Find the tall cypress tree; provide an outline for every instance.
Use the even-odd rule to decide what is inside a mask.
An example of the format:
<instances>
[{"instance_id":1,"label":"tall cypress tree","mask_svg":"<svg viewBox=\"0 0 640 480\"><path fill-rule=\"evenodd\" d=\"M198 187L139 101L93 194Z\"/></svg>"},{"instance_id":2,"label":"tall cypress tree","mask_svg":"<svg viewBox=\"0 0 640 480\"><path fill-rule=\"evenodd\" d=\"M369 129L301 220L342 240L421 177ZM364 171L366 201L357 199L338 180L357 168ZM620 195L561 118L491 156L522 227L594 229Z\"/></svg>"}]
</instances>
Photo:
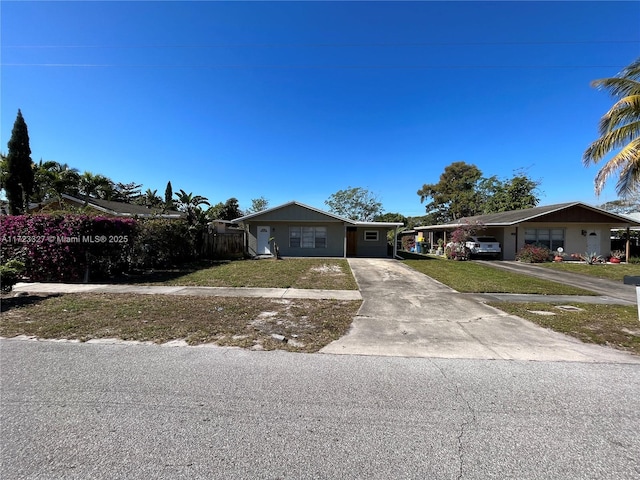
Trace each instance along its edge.
<instances>
[{"instance_id":1,"label":"tall cypress tree","mask_svg":"<svg viewBox=\"0 0 640 480\"><path fill-rule=\"evenodd\" d=\"M174 209L173 200L173 194L171 182L169 181L167 184L164 197L164 209L165 211Z\"/></svg>"},{"instance_id":2,"label":"tall cypress tree","mask_svg":"<svg viewBox=\"0 0 640 480\"><path fill-rule=\"evenodd\" d=\"M34 184L34 176L33 163L30 156L31 152L29 142L29 138L27 126L19 109L14 124L11 137L8 143L7 168L7 175L5 183L5 188L8 202L10 215L18 215L23 213L28 209L29 198L32 193Z\"/></svg>"}]
</instances>

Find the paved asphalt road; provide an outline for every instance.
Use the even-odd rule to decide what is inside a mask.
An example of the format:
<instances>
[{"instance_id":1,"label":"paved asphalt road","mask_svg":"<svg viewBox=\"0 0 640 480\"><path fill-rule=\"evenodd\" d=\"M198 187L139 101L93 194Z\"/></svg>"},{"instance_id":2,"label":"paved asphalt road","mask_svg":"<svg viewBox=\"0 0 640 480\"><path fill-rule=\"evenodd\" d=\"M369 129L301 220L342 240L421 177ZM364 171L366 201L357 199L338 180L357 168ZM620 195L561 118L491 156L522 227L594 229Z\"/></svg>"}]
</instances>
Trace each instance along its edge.
<instances>
[{"instance_id":1,"label":"paved asphalt road","mask_svg":"<svg viewBox=\"0 0 640 480\"><path fill-rule=\"evenodd\" d=\"M283 352L257 352L211 347L171 347L117 344L107 345L0 339L1 431L0 477L4 479L182 479L357 479L638 479L640 475L640 367L631 364L290 354Z\"/></svg>"}]
</instances>

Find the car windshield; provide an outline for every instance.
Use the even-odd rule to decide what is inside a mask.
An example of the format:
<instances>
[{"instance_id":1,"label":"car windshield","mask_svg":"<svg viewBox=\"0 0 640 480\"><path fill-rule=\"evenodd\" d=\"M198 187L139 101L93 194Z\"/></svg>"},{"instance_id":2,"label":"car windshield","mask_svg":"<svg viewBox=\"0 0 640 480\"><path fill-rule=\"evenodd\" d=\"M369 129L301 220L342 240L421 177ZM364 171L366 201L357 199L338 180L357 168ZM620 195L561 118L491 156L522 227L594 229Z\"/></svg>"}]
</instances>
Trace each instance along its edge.
<instances>
[{"instance_id":1,"label":"car windshield","mask_svg":"<svg viewBox=\"0 0 640 480\"><path fill-rule=\"evenodd\" d=\"M493 242L493 243L497 242L497 239L493 237L477 237L477 240L475 241L482 242Z\"/></svg>"}]
</instances>

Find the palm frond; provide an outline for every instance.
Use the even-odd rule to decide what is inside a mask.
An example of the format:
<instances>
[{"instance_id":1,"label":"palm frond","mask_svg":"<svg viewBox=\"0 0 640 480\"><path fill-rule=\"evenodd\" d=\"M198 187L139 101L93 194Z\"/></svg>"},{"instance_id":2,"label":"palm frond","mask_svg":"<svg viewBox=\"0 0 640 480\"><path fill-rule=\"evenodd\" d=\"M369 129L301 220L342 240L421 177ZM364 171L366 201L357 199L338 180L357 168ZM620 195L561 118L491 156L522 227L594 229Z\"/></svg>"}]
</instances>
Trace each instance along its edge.
<instances>
[{"instance_id":1,"label":"palm frond","mask_svg":"<svg viewBox=\"0 0 640 480\"><path fill-rule=\"evenodd\" d=\"M602 136L618 126L628 124L640 120L640 95L631 95L623 98L614 104L612 108L601 118L599 126L599 131Z\"/></svg>"},{"instance_id":2,"label":"palm frond","mask_svg":"<svg viewBox=\"0 0 640 480\"><path fill-rule=\"evenodd\" d=\"M591 82L591 86L598 89L608 90L610 95L614 97L619 97L640 94L640 82L638 81L627 78L621 78L614 77L610 78L600 79Z\"/></svg>"},{"instance_id":3,"label":"palm frond","mask_svg":"<svg viewBox=\"0 0 640 480\"><path fill-rule=\"evenodd\" d=\"M602 136L589 145L583 155L583 165L588 166L598 162L613 150L623 147L628 143L634 140L638 139L638 133L640 130L640 120L620 127Z\"/></svg>"},{"instance_id":4,"label":"palm frond","mask_svg":"<svg viewBox=\"0 0 640 480\"><path fill-rule=\"evenodd\" d=\"M605 163L598 173L594 181L596 195L600 195L608 179L619 171L620 175L616 188L618 195L625 196L634 191L637 187L637 181L640 180L640 138L636 138L630 142L619 152L613 157Z\"/></svg>"}]
</instances>

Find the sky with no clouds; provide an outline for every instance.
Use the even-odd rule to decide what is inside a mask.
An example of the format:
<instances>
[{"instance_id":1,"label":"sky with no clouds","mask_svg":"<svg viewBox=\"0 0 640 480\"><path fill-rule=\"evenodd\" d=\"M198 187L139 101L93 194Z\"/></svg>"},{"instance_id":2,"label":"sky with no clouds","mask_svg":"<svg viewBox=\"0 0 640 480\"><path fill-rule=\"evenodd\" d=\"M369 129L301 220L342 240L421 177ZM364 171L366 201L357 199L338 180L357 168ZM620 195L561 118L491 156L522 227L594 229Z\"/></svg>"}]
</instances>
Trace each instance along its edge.
<instances>
[{"instance_id":1,"label":"sky with no clouds","mask_svg":"<svg viewBox=\"0 0 640 480\"><path fill-rule=\"evenodd\" d=\"M520 171L540 183L541 205L577 200L596 205L616 199L613 179L599 198L594 195L593 181L598 167L584 168L581 154L597 136L598 121L613 103L607 93L590 87L591 80L613 76L640 55L640 2L348 2L66 1L0 2L1 48L0 93L0 151L4 152L19 108L29 128L33 161L54 160L82 171L105 174L117 182L136 182L163 195L168 180L178 189L208 197L212 204L235 197L245 209L255 197L266 197L272 207L294 199L323 210L330 194L349 187L363 187L378 196L385 210L414 217L425 213L416 191L425 183L436 183L447 165L460 160L477 166L485 176L507 179Z\"/></svg>"}]
</instances>

